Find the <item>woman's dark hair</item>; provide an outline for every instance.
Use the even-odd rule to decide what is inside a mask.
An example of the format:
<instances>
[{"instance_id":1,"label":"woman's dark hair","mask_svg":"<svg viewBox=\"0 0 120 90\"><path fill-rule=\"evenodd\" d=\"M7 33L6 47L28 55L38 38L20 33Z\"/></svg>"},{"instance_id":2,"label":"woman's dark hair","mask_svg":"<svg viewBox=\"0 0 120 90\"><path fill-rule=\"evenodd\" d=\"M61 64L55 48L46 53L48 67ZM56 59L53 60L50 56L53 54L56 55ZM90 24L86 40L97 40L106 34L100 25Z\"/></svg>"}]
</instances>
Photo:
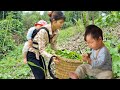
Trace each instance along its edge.
<instances>
[{"instance_id":1,"label":"woman's dark hair","mask_svg":"<svg viewBox=\"0 0 120 90\"><path fill-rule=\"evenodd\" d=\"M62 11L52 11L49 13L50 21L51 23L53 19L56 20L58 20L63 19L65 22L65 17Z\"/></svg>"},{"instance_id":2,"label":"woman's dark hair","mask_svg":"<svg viewBox=\"0 0 120 90\"><path fill-rule=\"evenodd\" d=\"M103 33L101 29L95 25L88 25L86 28L85 32L84 39L86 42L86 37L87 35L91 35L94 39L99 39L97 38L101 37L103 41Z\"/></svg>"}]
</instances>

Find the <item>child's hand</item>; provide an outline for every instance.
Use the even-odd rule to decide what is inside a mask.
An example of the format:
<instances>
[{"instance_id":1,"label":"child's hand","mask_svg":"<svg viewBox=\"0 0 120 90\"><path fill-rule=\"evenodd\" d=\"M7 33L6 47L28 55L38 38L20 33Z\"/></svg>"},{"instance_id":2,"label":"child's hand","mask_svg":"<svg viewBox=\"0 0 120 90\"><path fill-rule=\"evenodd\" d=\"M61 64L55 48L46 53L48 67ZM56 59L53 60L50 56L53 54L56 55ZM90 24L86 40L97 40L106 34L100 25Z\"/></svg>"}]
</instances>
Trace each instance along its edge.
<instances>
[{"instance_id":1,"label":"child's hand","mask_svg":"<svg viewBox=\"0 0 120 90\"><path fill-rule=\"evenodd\" d=\"M89 54L86 54L82 55L82 58L83 62L87 62L88 64L92 64L91 63L90 55Z\"/></svg>"},{"instance_id":2,"label":"child's hand","mask_svg":"<svg viewBox=\"0 0 120 90\"><path fill-rule=\"evenodd\" d=\"M85 62L87 62L89 58L89 55L88 54L84 54L83 56L82 54L82 60Z\"/></svg>"},{"instance_id":3,"label":"child's hand","mask_svg":"<svg viewBox=\"0 0 120 90\"><path fill-rule=\"evenodd\" d=\"M27 59L25 57L23 61L25 65L26 63L27 65Z\"/></svg>"}]
</instances>

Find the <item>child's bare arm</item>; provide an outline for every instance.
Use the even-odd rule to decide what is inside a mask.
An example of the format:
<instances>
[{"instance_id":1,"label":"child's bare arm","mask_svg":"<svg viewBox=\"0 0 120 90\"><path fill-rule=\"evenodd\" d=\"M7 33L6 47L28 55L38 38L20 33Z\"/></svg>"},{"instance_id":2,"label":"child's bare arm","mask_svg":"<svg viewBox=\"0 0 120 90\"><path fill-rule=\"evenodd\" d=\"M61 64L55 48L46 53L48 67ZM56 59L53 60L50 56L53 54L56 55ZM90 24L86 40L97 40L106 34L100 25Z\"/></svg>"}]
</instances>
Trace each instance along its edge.
<instances>
[{"instance_id":1,"label":"child's bare arm","mask_svg":"<svg viewBox=\"0 0 120 90\"><path fill-rule=\"evenodd\" d=\"M33 42L30 38L28 41L28 46L29 48L32 47Z\"/></svg>"}]
</instances>

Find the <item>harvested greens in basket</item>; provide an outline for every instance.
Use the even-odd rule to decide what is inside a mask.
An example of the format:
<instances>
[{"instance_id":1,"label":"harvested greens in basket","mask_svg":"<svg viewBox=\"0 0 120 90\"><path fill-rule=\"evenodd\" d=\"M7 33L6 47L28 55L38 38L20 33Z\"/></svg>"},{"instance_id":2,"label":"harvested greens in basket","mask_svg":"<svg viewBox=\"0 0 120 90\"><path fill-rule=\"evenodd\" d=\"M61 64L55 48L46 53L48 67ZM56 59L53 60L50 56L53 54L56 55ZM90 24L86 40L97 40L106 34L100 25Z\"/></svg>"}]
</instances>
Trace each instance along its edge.
<instances>
[{"instance_id":1,"label":"harvested greens in basket","mask_svg":"<svg viewBox=\"0 0 120 90\"><path fill-rule=\"evenodd\" d=\"M57 50L55 53L56 55L66 58L72 59L81 60L82 58L81 54L79 54L76 52L65 50Z\"/></svg>"},{"instance_id":2,"label":"harvested greens in basket","mask_svg":"<svg viewBox=\"0 0 120 90\"><path fill-rule=\"evenodd\" d=\"M55 51L50 48L50 45L47 49L46 47L46 50L48 53L55 54L62 57L70 59L81 60L82 59L82 55L74 51L64 50L59 50Z\"/></svg>"}]
</instances>

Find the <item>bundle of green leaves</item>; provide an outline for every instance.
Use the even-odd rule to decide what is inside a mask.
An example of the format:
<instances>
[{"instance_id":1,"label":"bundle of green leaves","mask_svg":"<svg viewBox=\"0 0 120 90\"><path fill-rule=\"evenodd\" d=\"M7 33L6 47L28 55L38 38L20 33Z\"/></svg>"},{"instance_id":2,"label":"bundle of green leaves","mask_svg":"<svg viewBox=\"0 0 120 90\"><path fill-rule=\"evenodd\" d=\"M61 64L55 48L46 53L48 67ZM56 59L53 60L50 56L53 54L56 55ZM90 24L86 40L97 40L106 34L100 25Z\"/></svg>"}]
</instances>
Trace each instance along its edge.
<instances>
[{"instance_id":1,"label":"bundle of green leaves","mask_svg":"<svg viewBox=\"0 0 120 90\"><path fill-rule=\"evenodd\" d=\"M77 53L77 52L66 50L57 50L55 53L56 55L67 58L71 59L80 60L82 59L82 55Z\"/></svg>"}]
</instances>

